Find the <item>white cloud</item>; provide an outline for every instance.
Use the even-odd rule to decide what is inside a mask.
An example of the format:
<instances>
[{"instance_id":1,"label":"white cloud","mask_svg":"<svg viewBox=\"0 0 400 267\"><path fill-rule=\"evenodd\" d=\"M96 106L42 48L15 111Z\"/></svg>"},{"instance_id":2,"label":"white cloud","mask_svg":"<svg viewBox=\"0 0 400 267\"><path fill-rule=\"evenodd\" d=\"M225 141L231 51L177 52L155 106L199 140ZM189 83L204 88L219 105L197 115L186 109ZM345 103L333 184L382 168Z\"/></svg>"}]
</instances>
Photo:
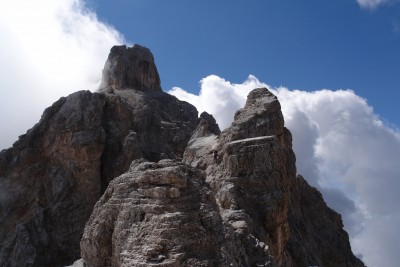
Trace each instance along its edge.
<instances>
[{"instance_id":1,"label":"white cloud","mask_svg":"<svg viewBox=\"0 0 400 267\"><path fill-rule=\"evenodd\" d=\"M198 96L189 93L178 87L174 87L169 93L176 96L180 99L186 101L195 105L200 113L206 111L213 114L219 124L221 129L227 128L233 120L233 116L235 111L244 105L247 95L253 88L266 86L258 81L254 76L250 76L243 84L233 84L215 75L210 75L200 81L201 86L201 90Z\"/></svg>"},{"instance_id":2,"label":"white cloud","mask_svg":"<svg viewBox=\"0 0 400 267\"><path fill-rule=\"evenodd\" d=\"M0 90L1 94L0 103L0 124L3 128L0 132L0 149L8 147L16 140L18 135L23 134L39 120L43 110L61 97L79 90L95 90L101 78L101 71L109 51L112 46L123 42L123 37L114 29L98 20L95 14L88 10L81 0L15 0L2 2L0 10L0 71Z\"/></svg>"},{"instance_id":3,"label":"white cloud","mask_svg":"<svg viewBox=\"0 0 400 267\"><path fill-rule=\"evenodd\" d=\"M298 172L304 175L309 182L320 189L329 205L342 214L346 228L350 234L353 251L357 254L361 254L365 263L369 266L397 266L397 254L400 249L400 232L396 230L400 222L400 210L397 204L400 200L400 172L397 167L400 156L400 133L383 123L364 99L358 96L352 90L321 90L313 92L307 92L280 87L271 89L279 98L287 127L292 131L294 149L297 156ZM244 105L247 94L256 87L269 86L252 76L242 84L233 84L215 75L204 78L200 83L201 87L199 96L193 95L179 88L173 88L170 93L195 105L201 111L206 111L214 115L221 128L229 127L237 108Z\"/></svg>"},{"instance_id":4,"label":"white cloud","mask_svg":"<svg viewBox=\"0 0 400 267\"><path fill-rule=\"evenodd\" d=\"M370 9L374 9L382 5L391 3L398 2L398 0L357 0L357 3L363 8Z\"/></svg>"}]
</instances>

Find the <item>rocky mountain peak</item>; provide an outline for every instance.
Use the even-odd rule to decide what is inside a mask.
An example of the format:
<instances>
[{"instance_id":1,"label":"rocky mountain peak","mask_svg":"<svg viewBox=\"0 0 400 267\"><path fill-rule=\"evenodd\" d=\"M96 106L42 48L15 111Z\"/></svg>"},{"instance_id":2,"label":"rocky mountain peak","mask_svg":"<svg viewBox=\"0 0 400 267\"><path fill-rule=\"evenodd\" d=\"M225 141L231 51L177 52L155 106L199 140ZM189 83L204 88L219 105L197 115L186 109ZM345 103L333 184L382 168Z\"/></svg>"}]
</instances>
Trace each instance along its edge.
<instances>
[{"instance_id":1,"label":"rocky mountain peak","mask_svg":"<svg viewBox=\"0 0 400 267\"><path fill-rule=\"evenodd\" d=\"M149 49L136 45L130 48L118 45L112 48L104 69L101 93L82 91L61 99L45 110L41 120L9 149L0 152L0 193L4 193L0 199L0 266L21 267L62 267L75 262L74 267L125 266L162 266L166 267L207 266L231 267L250 266L279 267L285 266L364 267L363 263L353 255L340 215L326 205L321 194L300 176L296 176L295 158L290 131L284 127L284 121L279 101L267 88L258 88L249 93L245 106L236 113L232 125L221 133L213 116L203 111L199 118L195 107L162 91L153 57Z\"/></svg>"},{"instance_id":2,"label":"rocky mountain peak","mask_svg":"<svg viewBox=\"0 0 400 267\"><path fill-rule=\"evenodd\" d=\"M240 109L235 113L233 122L231 127L225 130L223 134L228 141L264 136L276 135L281 136L284 130L284 119L281 111L281 107L277 97L270 92L267 88L257 88L250 92L244 108Z\"/></svg>"},{"instance_id":3,"label":"rocky mountain peak","mask_svg":"<svg viewBox=\"0 0 400 267\"><path fill-rule=\"evenodd\" d=\"M154 58L151 52L148 48L136 44L131 47L126 47L126 45L112 47L104 67L102 81L100 87L100 91L109 91L127 89L134 89L140 91L161 91L160 80L156 66L154 62Z\"/></svg>"}]
</instances>

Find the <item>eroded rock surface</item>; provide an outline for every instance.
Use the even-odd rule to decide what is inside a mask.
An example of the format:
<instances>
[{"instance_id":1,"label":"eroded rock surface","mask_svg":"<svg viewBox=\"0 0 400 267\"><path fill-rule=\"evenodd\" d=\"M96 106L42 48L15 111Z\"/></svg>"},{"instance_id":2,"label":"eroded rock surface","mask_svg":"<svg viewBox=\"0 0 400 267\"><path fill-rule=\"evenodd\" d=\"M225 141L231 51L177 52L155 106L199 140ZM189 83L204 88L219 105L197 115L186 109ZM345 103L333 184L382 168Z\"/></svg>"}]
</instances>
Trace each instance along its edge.
<instances>
[{"instance_id":1,"label":"eroded rock surface","mask_svg":"<svg viewBox=\"0 0 400 267\"><path fill-rule=\"evenodd\" d=\"M82 256L87 266L147 266L151 265L162 266L218 266L222 259L218 247L223 238L221 234L222 222L217 210L216 204L202 172L178 162L169 160L163 160L158 163L143 162L137 161L132 163L131 170L112 181L104 194L97 204L87 224L81 243Z\"/></svg>"},{"instance_id":2,"label":"eroded rock surface","mask_svg":"<svg viewBox=\"0 0 400 267\"><path fill-rule=\"evenodd\" d=\"M100 88L103 90L109 90L134 89L140 91L161 91L160 80L158 72L155 64L153 55L148 48L136 44L131 47L126 47L125 45L119 46L114 46L111 50L103 70L103 76Z\"/></svg>"},{"instance_id":3,"label":"eroded rock surface","mask_svg":"<svg viewBox=\"0 0 400 267\"><path fill-rule=\"evenodd\" d=\"M253 266L255 262L260 266L266 266L266 262L271 261L266 246L250 235L241 239L237 238L236 231L243 232L239 225L233 227L222 219L212 190L206 182L204 172L200 170L175 161L163 160L158 163L153 163L142 161L133 162L130 171L113 180L105 193L97 204L87 224L81 243L82 256L87 266L190 266ZM232 214L235 218L241 214ZM251 253L252 258L246 257Z\"/></svg>"}]
</instances>

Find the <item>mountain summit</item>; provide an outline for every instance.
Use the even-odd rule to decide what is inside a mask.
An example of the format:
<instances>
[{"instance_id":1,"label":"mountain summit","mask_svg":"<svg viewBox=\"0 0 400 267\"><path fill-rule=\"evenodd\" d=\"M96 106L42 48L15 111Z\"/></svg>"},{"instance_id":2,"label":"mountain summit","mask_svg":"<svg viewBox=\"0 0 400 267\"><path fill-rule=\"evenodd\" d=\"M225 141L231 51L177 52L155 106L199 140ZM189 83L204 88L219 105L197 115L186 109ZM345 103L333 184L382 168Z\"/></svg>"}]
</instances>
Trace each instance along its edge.
<instances>
[{"instance_id":1,"label":"mountain summit","mask_svg":"<svg viewBox=\"0 0 400 267\"><path fill-rule=\"evenodd\" d=\"M124 266L322 266L362 267L363 263L353 255L340 215L326 205L320 193L296 173L291 132L285 128L279 100L266 88L255 88L249 95L245 107L237 111L231 127L221 132L211 114L202 113L198 119L198 111L191 105L163 92L152 54L147 48L136 45L131 48L124 46L113 47L104 68L102 84L99 93L82 91L60 99L44 111L41 120L15 143L13 147L0 153L0 266L64 266L70 264L89 267Z\"/></svg>"},{"instance_id":2,"label":"mountain summit","mask_svg":"<svg viewBox=\"0 0 400 267\"><path fill-rule=\"evenodd\" d=\"M111 50L103 70L103 75L100 90L115 90L132 89L140 91L144 91L148 90L153 91L162 91L160 84L160 78L152 54L148 48L136 44L133 46L128 48L124 45L120 46L114 46Z\"/></svg>"}]
</instances>

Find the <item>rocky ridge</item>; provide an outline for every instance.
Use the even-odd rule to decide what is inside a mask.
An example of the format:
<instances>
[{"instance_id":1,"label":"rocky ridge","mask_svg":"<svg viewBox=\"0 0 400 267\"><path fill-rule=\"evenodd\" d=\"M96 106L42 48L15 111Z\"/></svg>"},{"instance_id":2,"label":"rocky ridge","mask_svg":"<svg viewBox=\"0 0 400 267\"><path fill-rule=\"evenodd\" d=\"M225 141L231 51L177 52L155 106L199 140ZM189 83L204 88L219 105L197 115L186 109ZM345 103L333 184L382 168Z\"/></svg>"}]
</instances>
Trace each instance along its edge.
<instances>
[{"instance_id":1,"label":"rocky ridge","mask_svg":"<svg viewBox=\"0 0 400 267\"><path fill-rule=\"evenodd\" d=\"M147 48L136 45L131 48L121 46L112 48L104 69L100 93L79 92L58 101L45 111L40 122L9 149L0 153L0 184L7 197L0 199L0 266L66 266L81 257L73 266L299 266L365 266L353 254L339 214L327 207L320 193L296 173L291 133L285 126L278 99L266 88L255 89L249 94L245 107L236 112L233 125L221 133L213 117L203 112L198 119L195 107L162 92L153 56Z\"/></svg>"}]
</instances>

